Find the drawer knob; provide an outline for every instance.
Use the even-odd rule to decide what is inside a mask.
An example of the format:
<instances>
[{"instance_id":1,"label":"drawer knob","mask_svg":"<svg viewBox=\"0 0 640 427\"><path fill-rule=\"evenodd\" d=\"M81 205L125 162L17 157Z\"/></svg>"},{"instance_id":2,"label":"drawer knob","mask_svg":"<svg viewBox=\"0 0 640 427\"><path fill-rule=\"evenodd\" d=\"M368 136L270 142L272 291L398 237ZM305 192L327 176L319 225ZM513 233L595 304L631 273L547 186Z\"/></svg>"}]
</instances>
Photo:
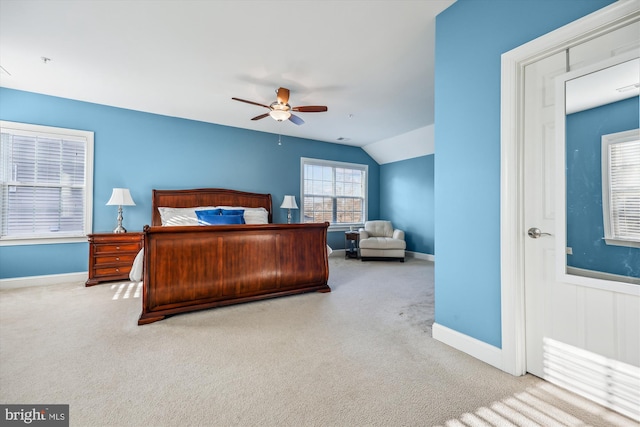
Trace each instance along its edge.
<instances>
[{"instance_id":1,"label":"drawer knob","mask_svg":"<svg viewBox=\"0 0 640 427\"><path fill-rule=\"evenodd\" d=\"M116 272L119 272L119 268L116 268Z\"/></svg>"},{"instance_id":2,"label":"drawer knob","mask_svg":"<svg viewBox=\"0 0 640 427\"><path fill-rule=\"evenodd\" d=\"M120 250L120 247L118 246L117 245L116 250Z\"/></svg>"},{"instance_id":3,"label":"drawer knob","mask_svg":"<svg viewBox=\"0 0 640 427\"><path fill-rule=\"evenodd\" d=\"M120 261L120 258L118 257L116 257L116 261Z\"/></svg>"}]
</instances>

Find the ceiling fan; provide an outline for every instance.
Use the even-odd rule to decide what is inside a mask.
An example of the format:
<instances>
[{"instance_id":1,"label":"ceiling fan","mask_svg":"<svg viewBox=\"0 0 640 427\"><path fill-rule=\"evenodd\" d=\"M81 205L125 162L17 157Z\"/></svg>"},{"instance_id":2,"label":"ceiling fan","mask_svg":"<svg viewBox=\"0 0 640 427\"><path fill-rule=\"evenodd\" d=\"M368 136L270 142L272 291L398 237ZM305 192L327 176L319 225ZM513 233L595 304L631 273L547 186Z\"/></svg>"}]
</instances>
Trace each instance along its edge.
<instances>
[{"instance_id":1,"label":"ceiling fan","mask_svg":"<svg viewBox=\"0 0 640 427\"><path fill-rule=\"evenodd\" d=\"M292 107L288 104L290 92L289 89L280 87L276 92L277 94L277 100L268 106L263 104L234 97L231 99L238 101L264 107L270 110L270 111L252 118L251 120L259 120L264 118L270 116L277 121L289 120L295 124L300 125L304 124L305 121L291 112L325 112L329 109L325 106L304 106Z\"/></svg>"}]
</instances>

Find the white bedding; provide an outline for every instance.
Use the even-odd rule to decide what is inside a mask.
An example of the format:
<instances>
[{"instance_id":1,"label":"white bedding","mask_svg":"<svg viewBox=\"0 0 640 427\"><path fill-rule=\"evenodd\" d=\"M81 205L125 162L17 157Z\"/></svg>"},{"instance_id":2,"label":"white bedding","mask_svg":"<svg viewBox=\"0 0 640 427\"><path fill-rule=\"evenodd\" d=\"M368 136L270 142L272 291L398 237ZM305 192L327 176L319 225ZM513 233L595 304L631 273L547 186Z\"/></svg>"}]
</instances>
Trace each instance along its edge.
<instances>
[{"instance_id":1,"label":"white bedding","mask_svg":"<svg viewBox=\"0 0 640 427\"><path fill-rule=\"evenodd\" d=\"M143 263L144 253L144 249L141 249L134 259L132 267L129 276L130 280L134 282L138 282L142 281Z\"/></svg>"}]
</instances>

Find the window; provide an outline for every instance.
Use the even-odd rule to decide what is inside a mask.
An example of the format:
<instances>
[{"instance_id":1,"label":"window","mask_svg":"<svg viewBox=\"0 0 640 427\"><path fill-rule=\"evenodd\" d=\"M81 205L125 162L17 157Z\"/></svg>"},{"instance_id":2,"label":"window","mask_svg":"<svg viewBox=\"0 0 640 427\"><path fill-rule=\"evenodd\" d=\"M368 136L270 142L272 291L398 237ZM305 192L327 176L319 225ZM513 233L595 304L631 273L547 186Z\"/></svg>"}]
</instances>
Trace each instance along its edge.
<instances>
[{"instance_id":1,"label":"window","mask_svg":"<svg viewBox=\"0 0 640 427\"><path fill-rule=\"evenodd\" d=\"M602 136L603 218L604 218L605 240L607 244L640 247L640 131L636 129Z\"/></svg>"},{"instance_id":2,"label":"window","mask_svg":"<svg viewBox=\"0 0 640 427\"><path fill-rule=\"evenodd\" d=\"M0 121L0 245L86 241L86 234L91 232L92 216L93 132L82 131Z\"/></svg>"},{"instance_id":3,"label":"window","mask_svg":"<svg viewBox=\"0 0 640 427\"><path fill-rule=\"evenodd\" d=\"M367 217L367 184L368 166L364 165L338 162L306 158L302 158L302 186L303 190L301 216L304 223L322 222L329 221L332 229L344 227L362 225Z\"/></svg>"}]
</instances>

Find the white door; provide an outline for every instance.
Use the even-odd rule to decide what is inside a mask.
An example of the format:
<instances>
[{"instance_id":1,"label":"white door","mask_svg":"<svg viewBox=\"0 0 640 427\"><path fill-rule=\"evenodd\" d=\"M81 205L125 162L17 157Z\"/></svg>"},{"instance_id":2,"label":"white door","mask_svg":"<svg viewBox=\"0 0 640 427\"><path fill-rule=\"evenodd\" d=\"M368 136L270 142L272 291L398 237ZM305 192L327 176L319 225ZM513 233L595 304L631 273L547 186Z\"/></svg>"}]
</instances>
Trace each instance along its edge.
<instances>
[{"instance_id":1,"label":"white door","mask_svg":"<svg viewBox=\"0 0 640 427\"><path fill-rule=\"evenodd\" d=\"M568 324L567 320L558 317L570 315L566 310L552 310L553 304L562 304L566 298L553 294L555 279L555 218L555 137L555 78L566 72L566 52L561 52L527 66L525 73L524 157L525 229L538 228L543 235L538 238L524 238L525 250L526 354L526 371L535 375L544 378L543 342L545 335L552 331L554 324ZM562 337L564 341L574 342L570 337Z\"/></svg>"},{"instance_id":2,"label":"white door","mask_svg":"<svg viewBox=\"0 0 640 427\"><path fill-rule=\"evenodd\" d=\"M562 386L640 421L640 298L640 287L600 281L566 280L566 276L559 275L557 261L565 259L564 247L557 248L557 238L565 233L564 206L559 206L555 195L560 188L556 170L564 171L564 165L556 165L558 144L563 143L556 135L556 79L561 79L567 72L589 66L603 59L637 50L640 43L640 22L630 25L527 65L524 76L523 153L524 229L531 232L524 240L525 321L526 339L526 371Z\"/></svg>"}]
</instances>

